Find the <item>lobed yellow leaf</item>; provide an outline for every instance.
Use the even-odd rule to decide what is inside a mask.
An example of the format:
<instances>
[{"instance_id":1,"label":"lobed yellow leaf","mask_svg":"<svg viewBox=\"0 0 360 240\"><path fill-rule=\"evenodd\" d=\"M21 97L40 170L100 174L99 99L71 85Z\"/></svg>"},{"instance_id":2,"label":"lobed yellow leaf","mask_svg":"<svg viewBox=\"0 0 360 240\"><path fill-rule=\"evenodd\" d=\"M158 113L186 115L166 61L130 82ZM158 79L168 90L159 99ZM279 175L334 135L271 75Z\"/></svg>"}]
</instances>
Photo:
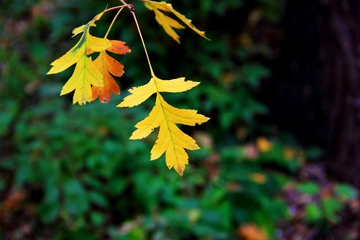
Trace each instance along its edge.
<instances>
[{"instance_id":1,"label":"lobed yellow leaf","mask_svg":"<svg viewBox=\"0 0 360 240\"><path fill-rule=\"evenodd\" d=\"M164 29L167 34L173 38L176 42L180 43L180 38L178 34L172 29L174 28L181 29L186 28L177 21L167 16L161 12L154 6L150 3L146 2L144 2L144 5L150 10L154 11L156 20ZM163 9L161 10L165 10L167 9Z\"/></svg>"},{"instance_id":2,"label":"lobed yellow leaf","mask_svg":"<svg viewBox=\"0 0 360 240\"><path fill-rule=\"evenodd\" d=\"M175 31L174 32L173 28L184 28L182 25L175 20L167 16L158 10L160 10L172 13L191 29L201 36L209 40L205 35L205 32L198 29L190 22L192 21L188 19L183 15L175 10L170 3L167 3L163 1L162 2L158 2L146 0L143 0L145 6L150 10L154 11L156 20L164 29L167 34L173 38L176 42L180 43L179 37Z\"/></svg>"},{"instance_id":3,"label":"lobed yellow leaf","mask_svg":"<svg viewBox=\"0 0 360 240\"><path fill-rule=\"evenodd\" d=\"M130 139L142 139L146 137L158 127L159 131L158 137L151 151L151 160L157 159L165 153L166 164L169 169L173 168L177 171L179 175L183 175L185 168L188 163L188 155L184 149L192 150L199 149L199 147L194 139L180 130L176 124L182 124L192 126L196 124L201 124L209 120L209 118L197 113L197 110L181 109L175 108L167 103L160 94L162 92L171 92L169 93L183 92L191 89L199 84L199 82L189 81L185 81L184 77L168 80L161 80L154 75L148 83L139 87L135 87L129 90L131 94L125 98L117 107L132 107L140 104L149 98L152 94L156 93L156 100L155 105L147 117L135 125L136 129L132 134Z\"/></svg>"},{"instance_id":4,"label":"lobed yellow leaf","mask_svg":"<svg viewBox=\"0 0 360 240\"><path fill-rule=\"evenodd\" d=\"M92 96L91 85L97 86L101 86L103 85L101 73L98 71L91 59L91 57L87 57L86 55L82 55L79 60L72 75L63 87L61 91L60 96L66 94L75 90L73 98L73 104L77 103L77 102L81 105L85 104L92 101Z\"/></svg>"},{"instance_id":5,"label":"lobed yellow leaf","mask_svg":"<svg viewBox=\"0 0 360 240\"><path fill-rule=\"evenodd\" d=\"M186 164L188 164L188 156L185 149L192 150L200 149L199 148L194 139L180 130L176 124L181 124L193 126L196 124L201 124L209 120L209 118L197 113L197 110L180 109L173 107L166 102L159 93L157 93L156 102L148 117L147 117L135 125L136 129L131 136L130 139L141 139L147 137L155 128L160 127L158 137L151 151L151 160L158 159L165 151L166 155L166 164L169 169L174 168L182 176Z\"/></svg>"},{"instance_id":6,"label":"lobed yellow leaf","mask_svg":"<svg viewBox=\"0 0 360 240\"><path fill-rule=\"evenodd\" d=\"M111 47L112 43L107 39L95 37L90 34L89 30L91 26L96 26L94 22L102 16L102 12L94 17L94 19L90 21L85 25L78 27L73 30L73 36L83 33L80 39L72 49L56 60L51 63L52 68L48 72L47 74L55 74L65 70L76 63L76 66L74 72L69 80L64 85L60 94L60 96L75 90L73 101L74 104L78 102L81 105L92 100L92 94L91 85L96 86L103 86L102 75L97 69L93 63L91 58L87 56L90 52L100 52Z\"/></svg>"},{"instance_id":7,"label":"lobed yellow leaf","mask_svg":"<svg viewBox=\"0 0 360 240\"><path fill-rule=\"evenodd\" d=\"M174 93L179 92L183 92L191 89L199 84L199 82L190 81L190 80L185 81L184 77L179 78L170 80L164 80L160 79L155 76L153 76L148 83L139 87L135 87L129 90L132 94L124 98L124 100L116 107L131 107L136 106L140 104L146 100L153 94L157 92L169 92Z\"/></svg>"}]
</instances>

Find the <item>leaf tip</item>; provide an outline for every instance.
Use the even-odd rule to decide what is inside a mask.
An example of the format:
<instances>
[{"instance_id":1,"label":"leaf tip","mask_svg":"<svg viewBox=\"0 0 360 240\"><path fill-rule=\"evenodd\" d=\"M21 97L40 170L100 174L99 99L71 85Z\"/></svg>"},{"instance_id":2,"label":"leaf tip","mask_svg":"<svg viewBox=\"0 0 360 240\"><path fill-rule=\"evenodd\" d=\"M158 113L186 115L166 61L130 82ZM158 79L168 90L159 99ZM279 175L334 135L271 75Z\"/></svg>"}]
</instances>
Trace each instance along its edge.
<instances>
[{"instance_id":1,"label":"leaf tip","mask_svg":"<svg viewBox=\"0 0 360 240\"><path fill-rule=\"evenodd\" d=\"M180 166L179 168L175 169L177 173L181 176L183 176L184 170L184 168L183 170Z\"/></svg>"}]
</instances>

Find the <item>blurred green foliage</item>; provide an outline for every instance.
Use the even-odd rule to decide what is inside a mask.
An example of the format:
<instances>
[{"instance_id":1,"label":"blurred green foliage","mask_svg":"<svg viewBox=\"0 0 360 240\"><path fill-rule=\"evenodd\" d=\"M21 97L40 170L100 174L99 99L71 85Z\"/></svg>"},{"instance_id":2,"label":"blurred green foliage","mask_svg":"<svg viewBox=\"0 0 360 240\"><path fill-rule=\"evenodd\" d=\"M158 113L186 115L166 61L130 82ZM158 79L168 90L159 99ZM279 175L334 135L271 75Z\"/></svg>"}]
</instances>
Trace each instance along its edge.
<instances>
[{"instance_id":1,"label":"blurred green foliage","mask_svg":"<svg viewBox=\"0 0 360 240\"><path fill-rule=\"evenodd\" d=\"M305 163L307 156L295 140L285 141L267 126L259 122L256 117L267 112L266 106L255 97L263 79L272 73L263 63L272 59L273 53L267 41L268 36L261 31L278 23L284 14L284 2L275 0L191 1L173 2L174 8L183 13L201 30L206 30L210 43L185 29L181 34L181 46L169 38L142 5L135 2L137 16L157 75L164 79L184 76L202 84L187 93L165 97L175 106L198 109L200 113L211 116L211 122L187 131L197 139L202 150L190 152L190 164L182 178L173 171L168 171L162 159L150 162L149 153L154 139L134 141L127 140L134 129L133 125L149 113L149 104L128 110L114 107L126 93L125 89L147 82L150 77L145 57L131 15L125 11L120 16L109 37L126 41L133 52L120 60L125 66L125 75L120 80L123 95L114 97L108 105L102 105L97 101L82 107L71 105L71 96L58 97L61 87L70 73L66 72L57 76L45 76L50 62L67 51L75 40L70 38L72 29L85 23L106 6L106 2L92 1L42 1L2 1L1 13L0 58L0 140L1 144L0 179L0 197L5 200L0 204L1 226L0 233L7 239L49 238L48 239L233 239L247 236L241 229L245 224L254 223L270 238L275 235L278 224L293 217L281 195L283 187L290 183L296 183L296 174ZM357 192L348 185L336 185L336 198L323 198L306 206L306 222L338 221L336 214L348 200L356 196ZM318 183L301 183L297 185L297 191L314 196L318 194ZM93 35L103 35L113 16L103 16L93 31ZM10 200L22 206L7 208ZM22 193L16 202L10 197L15 193ZM20 227L26 224L31 228L26 231ZM113 0L108 6L119 3Z\"/></svg>"}]
</instances>

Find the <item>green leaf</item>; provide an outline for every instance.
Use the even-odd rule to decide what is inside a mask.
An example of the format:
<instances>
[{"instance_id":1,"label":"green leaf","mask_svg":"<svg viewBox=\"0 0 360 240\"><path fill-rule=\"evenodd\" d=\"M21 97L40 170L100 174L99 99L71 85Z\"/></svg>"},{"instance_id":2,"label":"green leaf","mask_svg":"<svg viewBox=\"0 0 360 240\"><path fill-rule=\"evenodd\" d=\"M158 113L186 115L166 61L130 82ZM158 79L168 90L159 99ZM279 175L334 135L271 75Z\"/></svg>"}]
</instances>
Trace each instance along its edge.
<instances>
[{"instance_id":1,"label":"green leaf","mask_svg":"<svg viewBox=\"0 0 360 240\"><path fill-rule=\"evenodd\" d=\"M313 195L318 194L320 190L319 186L315 183L311 182L307 182L303 183L299 183L296 187L297 190L302 193L307 194Z\"/></svg>"},{"instance_id":2,"label":"green leaf","mask_svg":"<svg viewBox=\"0 0 360 240\"><path fill-rule=\"evenodd\" d=\"M358 195L358 191L354 188L348 185L344 184L337 184L334 188L335 194L338 195L341 201L346 201L357 197Z\"/></svg>"},{"instance_id":3,"label":"green leaf","mask_svg":"<svg viewBox=\"0 0 360 240\"><path fill-rule=\"evenodd\" d=\"M341 209L342 209L343 205L339 202L332 198L326 198L321 200L325 218L331 222L335 223L339 221L339 217L335 214Z\"/></svg>"},{"instance_id":4,"label":"green leaf","mask_svg":"<svg viewBox=\"0 0 360 240\"><path fill-rule=\"evenodd\" d=\"M4 102L0 104L1 113L0 120L0 136L7 134L9 129L9 126L11 122L15 116L18 111L18 107L17 102L9 100L11 101Z\"/></svg>"},{"instance_id":5,"label":"green leaf","mask_svg":"<svg viewBox=\"0 0 360 240\"><path fill-rule=\"evenodd\" d=\"M51 203L47 203L41 204L40 208L39 209L39 214L43 223L47 224L53 222L59 214L60 206L58 202L55 202Z\"/></svg>"},{"instance_id":6,"label":"green leaf","mask_svg":"<svg viewBox=\"0 0 360 240\"><path fill-rule=\"evenodd\" d=\"M103 214L96 212L91 212L90 215L90 219L93 224L97 226L102 225L104 223L105 219Z\"/></svg>"},{"instance_id":7,"label":"green leaf","mask_svg":"<svg viewBox=\"0 0 360 240\"><path fill-rule=\"evenodd\" d=\"M251 87L256 88L258 87L262 78L267 77L270 75L270 70L261 65L257 64L246 64L241 68L241 72L245 79L246 83L250 85Z\"/></svg>"},{"instance_id":8,"label":"green leaf","mask_svg":"<svg viewBox=\"0 0 360 240\"><path fill-rule=\"evenodd\" d=\"M90 202L95 204L100 207L106 207L108 206L108 202L106 198L101 194L99 192L93 191L89 191L88 193L88 197Z\"/></svg>"},{"instance_id":9,"label":"green leaf","mask_svg":"<svg viewBox=\"0 0 360 240\"><path fill-rule=\"evenodd\" d=\"M320 220L321 220L322 216L321 210L320 210L318 205L314 203L310 203L306 205L305 210L305 216L306 220L310 221L311 222L316 222Z\"/></svg>"},{"instance_id":10,"label":"green leaf","mask_svg":"<svg viewBox=\"0 0 360 240\"><path fill-rule=\"evenodd\" d=\"M89 206L88 200L85 195L85 191L81 184L77 181L73 179L68 179L64 184L64 191L65 197L64 206L67 212L71 214L77 215L82 214L88 210Z\"/></svg>"}]
</instances>

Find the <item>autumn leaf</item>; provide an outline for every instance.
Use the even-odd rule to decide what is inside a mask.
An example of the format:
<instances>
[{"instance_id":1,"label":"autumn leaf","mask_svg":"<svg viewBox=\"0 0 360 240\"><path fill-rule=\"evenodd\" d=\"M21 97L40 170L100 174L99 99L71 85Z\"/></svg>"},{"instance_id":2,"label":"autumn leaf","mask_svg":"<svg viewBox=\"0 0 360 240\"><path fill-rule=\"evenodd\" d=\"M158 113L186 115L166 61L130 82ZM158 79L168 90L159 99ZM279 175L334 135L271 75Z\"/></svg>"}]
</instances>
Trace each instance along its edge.
<instances>
[{"instance_id":1,"label":"autumn leaf","mask_svg":"<svg viewBox=\"0 0 360 240\"><path fill-rule=\"evenodd\" d=\"M244 224L246 225L242 225L239 227L237 232L239 236L246 240L266 240L267 238L266 232L265 231L254 224Z\"/></svg>"},{"instance_id":2,"label":"autumn leaf","mask_svg":"<svg viewBox=\"0 0 360 240\"><path fill-rule=\"evenodd\" d=\"M52 67L47 74L55 74L65 70L76 63L75 69L72 75L62 88L60 95L63 95L68 93L74 91L73 104L78 103L82 105L92 101L92 93L91 86L103 86L102 76L101 72L97 69L88 53L92 51L95 52L100 52L111 47L112 43L108 39L95 37L90 34L89 31L90 27L96 26L95 21L101 18L103 12L94 17L94 18L85 25L78 27L73 30L73 37L81 33L83 34L77 44L61 57L51 63Z\"/></svg>"},{"instance_id":3,"label":"autumn leaf","mask_svg":"<svg viewBox=\"0 0 360 240\"><path fill-rule=\"evenodd\" d=\"M120 89L113 76L120 77L123 75L124 71L123 69L124 67L122 64L109 55L108 56L107 51L119 54L126 54L132 51L126 46L125 47L125 42L120 41L116 40L110 40L112 47L109 48L100 52L99 56L94 60L94 64L99 71L102 75L103 86L92 86L92 101L99 97L100 101L103 103L108 103L111 97L111 93L116 94L120 94Z\"/></svg>"},{"instance_id":4,"label":"autumn leaf","mask_svg":"<svg viewBox=\"0 0 360 240\"><path fill-rule=\"evenodd\" d=\"M265 175L258 173L253 173L249 175L250 180L259 184L263 184L267 181L267 177Z\"/></svg>"},{"instance_id":5,"label":"autumn leaf","mask_svg":"<svg viewBox=\"0 0 360 240\"><path fill-rule=\"evenodd\" d=\"M172 13L185 24L194 31L201 36L209 40L205 35L205 32L198 29L190 22L192 21L188 19L183 15L175 10L170 3L163 2L157 2L153 1L143 0L145 6L150 10L154 11L156 20L164 29L167 34L173 38L176 42L180 43L180 38L173 28L180 29L184 28L184 26L174 19L169 17L160 11L170 12Z\"/></svg>"},{"instance_id":6,"label":"autumn leaf","mask_svg":"<svg viewBox=\"0 0 360 240\"><path fill-rule=\"evenodd\" d=\"M155 128L159 127L159 132L158 137L151 151L151 160L157 159L166 153L166 164L169 169L173 168L177 171L179 175L183 175L185 167L188 163L188 155L184 149L193 150L199 149L199 148L194 139L180 130L175 124L183 124L193 126L196 124L202 124L210 119L196 112L196 110L180 109L173 107L166 102L158 92L156 98L156 102L148 117L141 121L134 126L137 128L129 139L141 139L149 135Z\"/></svg>"},{"instance_id":7,"label":"autumn leaf","mask_svg":"<svg viewBox=\"0 0 360 240\"><path fill-rule=\"evenodd\" d=\"M179 175L183 175L185 168L188 163L188 155L184 149L195 150L199 148L194 139L180 130L176 124L182 124L192 126L196 124L202 124L210 119L196 112L196 110L180 109L173 107L166 102L159 92L183 92L191 89L199 84L198 82L189 81L185 81L185 78L180 78L169 80L163 80L153 76L149 82L142 86L130 89L131 95L126 97L117 107L132 107L140 104L150 97L152 94L156 93L156 100L155 105L147 117L135 125L136 129L129 139L141 139L147 137L154 129L159 127L158 137L151 151L151 160L157 159L165 153L166 164L169 169L173 168L177 171Z\"/></svg>"},{"instance_id":8,"label":"autumn leaf","mask_svg":"<svg viewBox=\"0 0 360 240\"><path fill-rule=\"evenodd\" d=\"M272 149L272 145L270 141L264 137L259 137L256 141L256 145L258 149L262 152L267 152L271 150Z\"/></svg>"}]
</instances>

